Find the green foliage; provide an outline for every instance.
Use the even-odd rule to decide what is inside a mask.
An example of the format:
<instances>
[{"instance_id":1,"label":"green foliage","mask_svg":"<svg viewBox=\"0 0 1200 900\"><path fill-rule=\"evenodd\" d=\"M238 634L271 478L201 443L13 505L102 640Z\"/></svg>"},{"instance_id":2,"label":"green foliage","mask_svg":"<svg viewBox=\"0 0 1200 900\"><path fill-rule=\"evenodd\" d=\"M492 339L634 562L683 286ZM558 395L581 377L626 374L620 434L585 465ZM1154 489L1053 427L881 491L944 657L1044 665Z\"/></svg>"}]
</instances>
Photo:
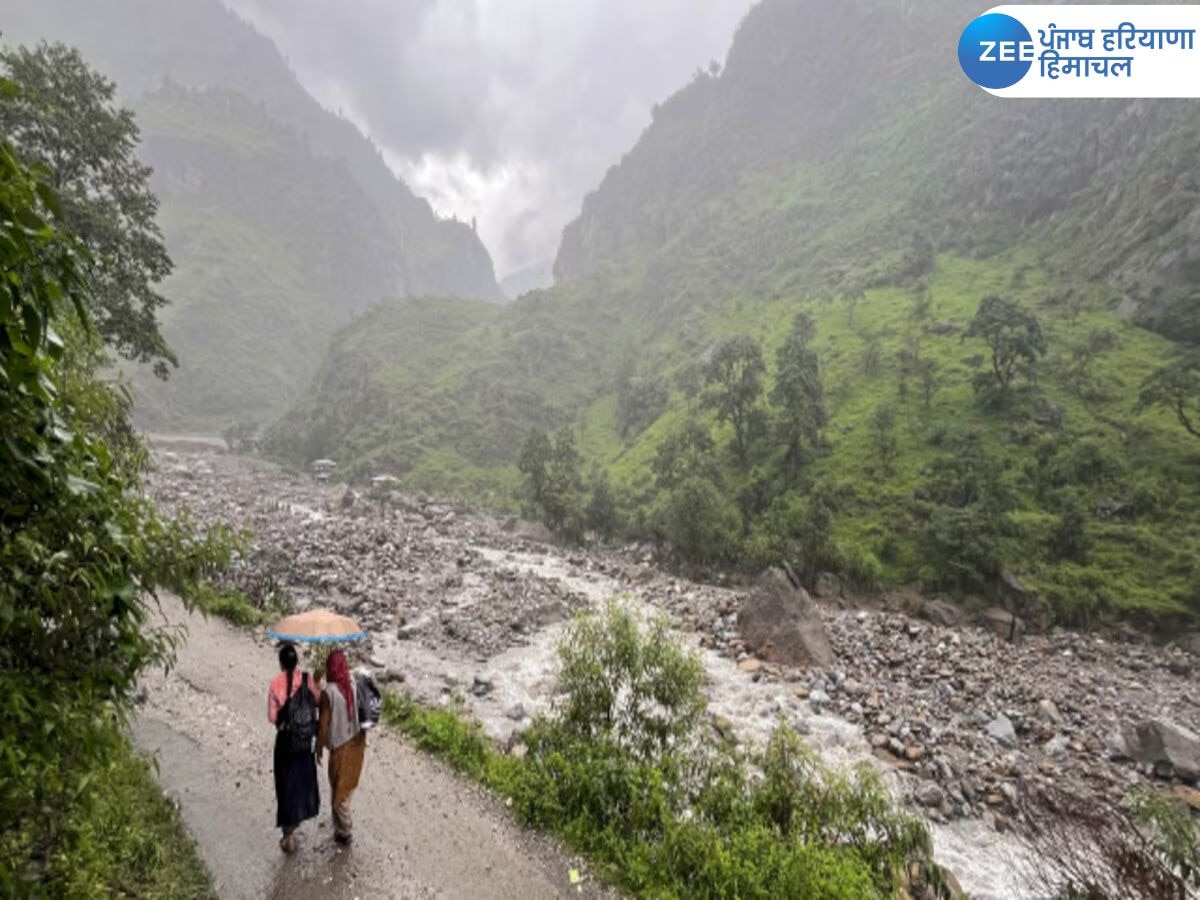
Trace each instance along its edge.
<instances>
[{"instance_id":1,"label":"green foliage","mask_svg":"<svg viewBox=\"0 0 1200 900\"><path fill-rule=\"evenodd\" d=\"M208 900L215 897L207 872L172 803L161 793L150 765L140 758L114 724L96 736L104 742L106 754L93 760L88 773L97 786L92 804L72 808L69 814L57 816L60 822L53 845L30 852L47 854L43 867L15 873L27 882L22 888L4 882L5 894L23 895L37 881L37 895L63 897L151 897L163 900ZM7 862L22 858L6 855Z\"/></svg>"},{"instance_id":2,"label":"green foliage","mask_svg":"<svg viewBox=\"0 0 1200 900\"><path fill-rule=\"evenodd\" d=\"M795 317L789 334L777 352L775 382L770 394L770 400L777 412L776 434L784 446L784 466L793 479L798 473L806 455L814 453L821 443L821 432L827 422L818 355L810 348L815 332L815 323L810 315L802 313Z\"/></svg>"},{"instance_id":3,"label":"green foliage","mask_svg":"<svg viewBox=\"0 0 1200 900\"><path fill-rule=\"evenodd\" d=\"M1180 803L1174 803L1152 790L1142 790L1132 794L1131 804L1134 817L1148 832L1151 851L1160 863L1190 889L1200 889L1200 826L1187 807Z\"/></svg>"},{"instance_id":4,"label":"green foliage","mask_svg":"<svg viewBox=\"0 0 1200 900\"><path fill-rule=\"evenodd\" d=\"M897 440L895 436L895 411L891 405L885 404L877 408L871 418L870 425L872 433L872 442L875 453L884 474L889 475L893 474L895 461L899 451Z\"/></svg>"},{"instance_id":5,"label":"green foliage","mask_svg":"<svg viewBox=\"0 0 1200 900\"><path fill-rule=\"evenodd\" d=\"M1087 513L1078 495L1070 494L1063 499L1061 511L1052 531L1049 544L1051 552L1057 560L1068 560L1079 563L1086 563L1091 544L1087 531Z\"/></svg>"},{"instance_id":6,"label":"green foliage","mask_svg":"<svg viewBox=\"0 0 1200 900\"><path fill-rule=\"evenodd\" d=\"M1141 385L1137 407L1139 412L1154 408L1168 409L1189 434L1200 439L1200 352L1190 352L1179 355L1170 365L1159 368L1146 378Z\"/></svg>"},{"instance_id":7,"label":"green foliage","mask_svg":"<svg viewBox=\"0 0 1200 900\"><path fill-rule=\"evenodd\" d=\"M982 338L991 350L991 371L977 376L974 383L977 391L986 395L1001 408L1007 407L1011 399L1014 382L1020 376L1031 382L1036 379L1036 365L1038 358L1046 354L1046 342L1038 319L1015 301L992 295L983 298L974 317L963 334L964 338Z\"/></svg>"},{"instance_id":8,"label":"green foliage","mask_svg":"<svg viewBox=\"0 0 1200 900\"><path fill-rule=\"evenodd\" d=\"M747 760L702 738L705 711L699 662L669 637L660 619L643 624L629 608L614 603L576 619L561 645L560 704L552 717L538 720L523 736L529 750L514 789L517 811L526 821L549 827L592 856L618 884L641 896L882 897L892 894L896 869L911 861L928 863L931 846L925 826L896 808L878 779L864 770L842 775L823 767L787 726L780 724L762 756ZM764 772L761 781L750 777L750 761Z\"/></svg>"},{"instance_id":9,"label":"green foliage","mask_svg":"<svg viewBox=\"0 0 1200 900\"><path fill-rule=\"evenodd\" d=\"M655 512L655 522L662 535L668 540L675 555L682 561L703 564L717 563L735 559L739 542L740 520L736 507L723 495L712 482L702 476L693 475L685 478L661 496Z\"/></svg>"},{"instance_id":10,"label":"green foliage","mask_svg":"<svg viewBox=\"0 0 1200 900\"><path fill-rule=\"evenodd\" d=\"M689 418L658 444L651 465L657 488L661 491L669 491L685 480L691 478L715 479L719 474L719 467L714 457L715 446L709 428L698 420Z\"/></svg>"},{"instance_id":11,"label":"green foliage","mask_svg":"<svg viewBox=\"0 0 1200 900\"><path fill-rule=\"evenodd\" d=\"M590 488L590 497L585 513L585 523L588 529L594 532L603 539L610 540L621 530L622 524L621 513L614 495L607 475L601 471L592 476Z\"/></svg>"},{"instance_id":12,"label":"green foliage","mask_svg":"<svg viewBox=\"0 0 1200 900\"><path fill-rule=\"evenodd\" d=\"M751 442L759 435L762 423L757 404L762 392L762 378L767 373L760 346L751 338L741 336L725 339L714 348L705 368L704 379L709 390L705 397L705 404L715 410L718 421L731 423L734 430L733 448L738 459L744 463L748 457Z\"/></svg>"},{"instance_id":13,"label":"green foliage","mask_svg":"<svg viewBox=\"0 0 1200 900\"><path fill-rule=\"evenodd\" d=\"M58 196L43 178L19 163L7 144L0 144L0 268L6 287L0 307L0 573L0 714L7 726L0 740L0 807L7 811L0 829L0 849L14 867L0 870L0 890L15 890L14 877L35 882L48 878L55 848L69 836L76 822L92 815L100 789L95 776L118 752L113 724L126 714L139 670L169 660L176 634L151 625L147 595L162 587L177 591L190 603L199 583L227 561L233 545L222 528L199 536L186 519L162 520L136 489L146 458L128 426L128 398L98 382L90 366L102 357L86 315L92 301L83 274L92 250L69 231Z\"/></svg>"},{"instance_id":14,"label":"green foliage","mask_svg":"<svg viewBox=\"0 0 1200 900\"><path fill-rule=\"evenodd\" d=\"M90 253L79 261L81 275L88 280L91 317L108 344L128 359L154 363L156 374L164 378L176 360L160 333L157 315L166 303L155 287L172 269L156 218L158 202L149 189L150 169L134 155L140 136L131 111L114 105L115 85L90 68L78 51L60 44L43 44L32 50L22 47L0 51L0 68L19 89L0 96L0 132L11 142L23 163L44 167L59 199L63 223L88 246Z\"/></svg>"},{"instance_id":15,"label":"green foliage","mask_svg":"<svg viewBox=\"0 0 1200 900\"><path fill-rule=\"evenodd\" d=\"M634 436L646 429L667 407L669 400L669 393L666 387L658 380L652 377L624 374L619 380L617 390L617 428L622 438Z\"/></svg>"},{"instance_id":16,"label":"green foliage","mask_svg":"<svg viewBox=\"0 0 1200 900\"><path fill-rule=\"evenodd\" d=\"M556 433L552 439L539 429L533 430L527 439L518 462L518 468L527 478L528 492L535 510L549 529L575 540L581 539L585 521L582 477L580 472L582 459L577 449L574 434L570 429L564 428Z\"/></svg>"},{"instance_id":17,"label":"green foliage","mask_svg":"<svg viewBox=\"0 0 1200 900\"><path fill-rule=\"evenodd\" d=\"M256 603L241 589L226 585L217 585L210 581L203 581L195 592L194 601L196 607L206 614L220 617L241 628L250 628L267 624L291 611L290 605L282 594L272 593L262 597ZM243 540L241 550L245 546Z\"/></svg>"},{"instance_id":18,"label":"green foliage","mask_svg":"<svg viewBox=\"0 0 1200 900\"><path fill-rule=\"evenodd\" d=\"M544 430L534 428L529 434L521 450L517 465L518 469L527 479L527 488L531 501L540 506L545 495L549 478L549 471L554 449L549 437Z\"/></svg>"},{"instance_id":19,"label":"green foliage","mask_svg":"<svg viewBox=\"0 0 1200 900\"><path fill-rule=\"evenodd\" d=\"M703 668L697 656L684 653L671 637L666 619L660 616L643 625L631 607L611 600L601 612L578 617L559 646L560 669L557 688L562 697L556 725L573 742L610 744L641 762L660 762L688 740L698 727L706 710L702 694Z\"/></svg>"},{"instance_id":20,"label":"green foliage","mask_svg":"<svg viewBox=\"0 0 1200 900\"><path fill-rule=\"evenodd\" d=\"M819 484L808 491L805 496L786 495L776 499L755 527L748 542L747 554L759 569L784 564L791 566L806 584L812 584L820 571L836 571L844 569L844 558L832 540L833 498L827 485Z\"/></svg>"},{"instance_id":21,"label":"green foliage","mask_svg":"<svg viewBox=\"0 0 1200 900\"><path fill-rule=\"evenodd\" d=\"M943 587L959 592L988 592L995 583L1002 566L998 528L993 518L980 506L961 508L940 506L934 509L920 533L919 546L925 561L923 572L930 587Z\"/></svg>"}]
</instances>

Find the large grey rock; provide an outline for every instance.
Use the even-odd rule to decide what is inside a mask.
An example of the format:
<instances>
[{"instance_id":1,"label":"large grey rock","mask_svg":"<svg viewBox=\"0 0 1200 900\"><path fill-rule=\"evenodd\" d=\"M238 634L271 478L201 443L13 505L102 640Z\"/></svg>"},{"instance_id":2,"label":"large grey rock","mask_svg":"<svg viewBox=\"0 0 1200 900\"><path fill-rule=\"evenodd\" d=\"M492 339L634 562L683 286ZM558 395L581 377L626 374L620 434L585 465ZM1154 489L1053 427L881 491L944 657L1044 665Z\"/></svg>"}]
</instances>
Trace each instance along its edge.
<instances>
[{"instance_id":1,"label":"large grey rock","mask_svg":"<svg viewBox=\"0 0 1200 900\"><path fill-rule=\"evenodd\" d=\"M821 572L816 577L814 585L814 592L817 598L822 599L830 599L842 596L843 590L841 580L836 574L829 572Z\"/></svg>"},{"instance_id":2,"label":"large grey rock","mask_svg":"<svg viewBox=\"0 0 1200 900\"><path fill-rule=\"evenodd\" d=\"M782 569L772 568L762 575L756 587L743 602L737 616L738 630L745 644L764 660L787 665L825 667L833 664L834 654L816 604L803 587L794 586Z\"/></svg>"},{"instance_id":3,"label":"large grey rock","mask_svg":"<svg viewBox=\"0 0 1200 900\"><path fill-rule=\"evenodd\" d=\"M1178 639L1175 643L1182 649L1196 656L1200 656L1200 632L1193 632Z\"/></svg>"},{"instance_id":4,"label":"large grey rock","mask_svg":"<svg viewBox=\"0 0 1200 900\"><path fill-rule=\"evenodd\" d=\"M921 618L940 626L947 627L956 627L962 620L962 609L955 604L943 599L930 599L925 601L919 609L918 614Z\"/></svg>"},{"instance_id":5,"label":"large grey rock","mask_svg":"<svg viewBox=\"0 0 1200 900\"><path fill-rule=\"evenodd\" d=\"M928 807L936 807L941 805L945 799L945 795L941 787L936 782L923 780L916 787L913 794L914 798L921 806Z\"/></svg>"},{"instance_id":6,"label":"large grey rock","mask_svg":"<svg viewBox=\"0 0 1200 900\"><path fill-rule=\"evenodd\" d=\"M1142 721L1125 730L1123 737L1126 750L1131 759L1159 767L1170 766L1174 774L1188 781L1200 780L1200 736L1177 724L1163 719Z\"/></svg>"},{"instance_id":7,"label":"large grey rock","mask_svg":"<svg viewBox=\"0 0 1200 900\"><path fill-rule=\"evenodd\" d=\"M1024 634L1025 624L1022 619L1002 607L997 607L988 608L980 617L980 624L985 628L1002 639L1015 643L1020 641Z\"/></svg>"}]
</instances>

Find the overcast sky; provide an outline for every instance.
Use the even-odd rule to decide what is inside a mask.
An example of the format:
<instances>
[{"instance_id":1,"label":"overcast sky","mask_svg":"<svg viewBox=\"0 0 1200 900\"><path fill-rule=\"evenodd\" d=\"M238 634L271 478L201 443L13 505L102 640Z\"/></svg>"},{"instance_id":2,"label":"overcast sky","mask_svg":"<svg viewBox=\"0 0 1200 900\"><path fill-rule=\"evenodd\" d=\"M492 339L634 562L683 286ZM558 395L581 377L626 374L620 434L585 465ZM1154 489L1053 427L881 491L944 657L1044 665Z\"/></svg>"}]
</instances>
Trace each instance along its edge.
<instances>
[{"instance_id":1,"label":"overcast sky","mask_svg":"<svg viewBox=\"0 0 1200 900\"><path fill-rule=\"evenodd\" d=\"M443 216L475 217L500 275L554 256L563 226L577 214L583 197L635 142L650 119L651 104L670 95L711 59L724 60L733 33L752 0L225 0L275 41L307 88L327 107L341 111L371 136L395 170Z\"/></svg>"}]
</instances>

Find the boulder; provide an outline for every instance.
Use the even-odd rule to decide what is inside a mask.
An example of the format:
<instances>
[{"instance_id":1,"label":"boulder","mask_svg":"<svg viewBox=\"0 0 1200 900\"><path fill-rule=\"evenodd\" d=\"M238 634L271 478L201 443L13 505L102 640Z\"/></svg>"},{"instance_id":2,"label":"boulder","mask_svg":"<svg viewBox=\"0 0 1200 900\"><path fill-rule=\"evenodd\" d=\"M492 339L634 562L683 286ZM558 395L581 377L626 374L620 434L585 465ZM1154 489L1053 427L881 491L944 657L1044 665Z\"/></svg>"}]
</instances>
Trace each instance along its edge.
<instances>
[{"instance_id":1,"label":"boulder","mask_svg":"<svg viewBox=\"0 0 1200 900\"><path fill-rule=\"evenodd\" d=\"M840 578L836 574L829 572L821 572L816 577L814 585L814 593L818 599L829 599L842 596L843 588Z\"/></svg>"},{"instance_id":2,"label":"boulder","mask_svg":"<svg viewBox=\"0 0 1200 900\"><path fill-rule=\"evenodd\" d=\"M988 609L981 614L979 622L981 626L1004 640L1014 643L1019 642L1024 635L1025 627L1025 621L1002 607L996 606Z\"/></svg>"},{"instance_id":3,"label":"boulder","mask_svg":"<svg viewBox=\"0 0 1200 900\"><path fill-rule=\"evenodd\" d=\"M511 533L518 538L537 543L552 544L556 542L553 532L541 522L525 520L519 520Z\"/></svg>"},{"instance_id":4,"label":"boulder","mask_svg":"<svg viewBox=\"0 0 1200 900\"><path fill-rule=\"evenodd\" d=\"M923 780L915 788L913 795L918 804L925 807L936 807L941 805L945 798L945 794L939 785L932 781Z\"/></svg>"},{"instance_id":5,"label":"boulder","mask_svg":"<svg viewBox=\"0 0 1200 900\"><path fill-rule=\"evenodd\" d=\"M1196 656L1200 657L1200 632L1193 632L1178 639L1175 643L1183 650Z\"/></svg>"},{"instance_id":6,"label":"boulder","mask_svg":"<svg viewBox=\"0 0 1200 900\"><path fill-rule=\"evenodd\" d=\"M921 618L934 624L949 628L957 626L962 620L962 610L956 605L944 599L930 599L925 601L919 609L918 614Z\"/></svg>"},{"instance_id":7,"label":"boulder","mask_svg":"<svg viewBox=\"0 0 1200 900\"><path fill-rule=\"evenodd\" d=\"M1125 731L1122 738L1129 757L1139 762L1151 764L1160 769L1170 768L1170 772L1186 781L1200 780L1200 736L1177 724L1163 719L1143 720Z\"/></svg>"},{"instance_id":8,"label":"boulder","mask_svg":"<svg viewBox=\"0 0 1200 900\"><path fill-rule=\"evenodd\" d=\"M817 606L804 588L794 585L782 569L772 568L763 574L754 590L742 602L737 618L738 630L745 644L761 658L771 662L795 666L827 667L834 662L834 654Z\"/></svg>"}]
</instances>

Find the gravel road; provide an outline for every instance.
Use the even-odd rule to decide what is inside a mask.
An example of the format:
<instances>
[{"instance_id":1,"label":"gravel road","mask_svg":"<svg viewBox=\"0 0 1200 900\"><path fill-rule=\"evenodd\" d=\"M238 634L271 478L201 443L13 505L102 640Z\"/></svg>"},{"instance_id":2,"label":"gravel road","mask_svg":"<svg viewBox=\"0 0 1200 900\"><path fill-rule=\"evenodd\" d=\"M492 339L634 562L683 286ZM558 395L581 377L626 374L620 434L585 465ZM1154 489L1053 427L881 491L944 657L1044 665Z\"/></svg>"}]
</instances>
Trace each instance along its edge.
<instances>
[{"instance_id":1,"label":"gravel road","mask_svg":"<svg viewBox=\"0 0 1200 900\"><path fill-rule=\"evenodd\" d=\"M222 898L271 898L337 900L341 898L539 898L603 895L580 864L548 839L517 827L500 802L415 750L384 728L372 734L362 783L354 798L355 844L345 851L334 844L328 810L328 786L322 773L322 815L300 828L300 851L288 858L277 848L271 766L273 732L266 719L266 685L278 669L272 647L218 621L187 613L176 598L164 598L159 624L184 624L188 633L172 672L147 675L133 733L139 749L157 756L160 784L179 805ZM583 873L583 885L570 884L570 869Z\"/></svg>"}]
</instances>

